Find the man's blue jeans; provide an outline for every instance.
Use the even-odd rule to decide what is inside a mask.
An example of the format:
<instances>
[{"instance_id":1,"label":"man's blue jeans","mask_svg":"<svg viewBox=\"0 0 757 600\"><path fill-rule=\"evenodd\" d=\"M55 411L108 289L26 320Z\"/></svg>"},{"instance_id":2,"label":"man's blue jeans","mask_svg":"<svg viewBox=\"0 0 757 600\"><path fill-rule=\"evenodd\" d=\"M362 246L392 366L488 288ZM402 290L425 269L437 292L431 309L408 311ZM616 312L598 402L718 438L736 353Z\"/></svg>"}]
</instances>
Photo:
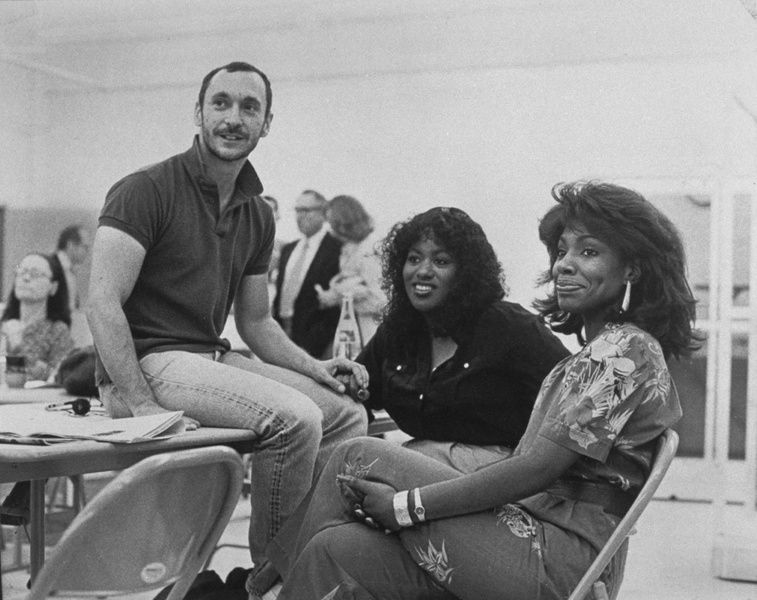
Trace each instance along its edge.
<instances>
[{"instance_id":1,"label":"man's blue jeans","mask_svg":"<svg viewBox=\"0 0 757 600\"><path fill-rule=\"evenodd\" d=\"M139 362L160 406L168 410L180 410L205 426L245 428L255 432L260 437L252 460L251 479L251 496L252 510L249 537L252 560L257 563L263 559L265 547L304 497L335 447L344 440L365 434L367 429L366 411L347 396L337 394L303 375L231 352L215 357L213 353L193 353L181 351L150 353ZM100 388L102 400L112 417L132 416L130 410L111 383Z\"/></svg>"}]
</instances>

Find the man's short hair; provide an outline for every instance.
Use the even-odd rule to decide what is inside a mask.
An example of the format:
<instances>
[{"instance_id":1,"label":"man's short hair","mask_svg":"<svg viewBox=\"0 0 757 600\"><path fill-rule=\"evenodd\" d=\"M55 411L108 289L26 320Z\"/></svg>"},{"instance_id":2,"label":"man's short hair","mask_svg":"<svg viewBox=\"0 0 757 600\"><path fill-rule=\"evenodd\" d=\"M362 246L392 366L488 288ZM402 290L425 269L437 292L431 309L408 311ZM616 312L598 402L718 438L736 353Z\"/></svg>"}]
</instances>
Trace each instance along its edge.
<instances>
[{"instance_id":1,"label":"man's short hair","mask_svg":"<svg viewBox=\"0 0 757 600\"><path fill-rule=\"evenodd\" d=\"M59 235L57 246L57 250L65 250L69 242L73 242L75 244L80 244L82 241L81 231L83 226L79 225L70 225L63 229Z\"/></svg>"},{"instance_id":2,"label":"man's short hair","mask_svg":"<svg viewBox=\"0 0 757 600\"><path fill-rule=\"evenodd\" d=\"M325 210L327 203L327 199L322 194L317 191L309 189L301 191L301 196L306 194L312 196L317 202L319 206Z\"/></svg>"},{"instance_id":3,"label":"man's short hair","mask_svg":"<svg viewBox=\"0 0 757 600\"><path fill-rule=\"evenodd\" d=\"M199 93L198 98L200 109L203 107L206 91L214 75L223 70L225 70L231 73L236 72L252 72L257 74L261 77L265 84L266 106L265 117L267 118L271 111L272 99L272 91L270 82L266 74L259 69L248 63L239 61L235 61L223 66L211 70L203 79Z\"/></svg>"}]
</instances>

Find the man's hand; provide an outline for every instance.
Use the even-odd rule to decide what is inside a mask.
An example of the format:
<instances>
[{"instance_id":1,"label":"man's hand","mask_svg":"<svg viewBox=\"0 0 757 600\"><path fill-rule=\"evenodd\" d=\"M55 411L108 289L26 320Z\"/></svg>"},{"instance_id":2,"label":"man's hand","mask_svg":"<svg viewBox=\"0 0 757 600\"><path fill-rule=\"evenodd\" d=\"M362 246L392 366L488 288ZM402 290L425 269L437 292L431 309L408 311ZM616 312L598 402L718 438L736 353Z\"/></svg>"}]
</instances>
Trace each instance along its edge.
<instances>
[{"instance_id":1,"label":"man's hand","mask_svg":"<svg viewBox=\"0 0 757 600\"><path fill-rule=\"evenodd\" d=\"M315 380L330 387L338 393L347 393L347 387L344 382L346 377L354 379L355 385L359 388L367 388L369 383L369 377L367 369L361 364L341 357L337 357L324 361L316 361L316 366L314 371L310 376Z\"/></svg>"},{"instance_id":2,"label":"man's hand","mask_svg":"<svg viewBox=\"0 0 757 600\"><path fill-rule=\"evenodd\" d=\"M133 416L143 416L166 413L170 411L160 406L154 402L145 402L131 408ZM184 423L186 432L198 429L202 425L196 420L183 414L182 419Z\"/></svg>"}]
</instances>

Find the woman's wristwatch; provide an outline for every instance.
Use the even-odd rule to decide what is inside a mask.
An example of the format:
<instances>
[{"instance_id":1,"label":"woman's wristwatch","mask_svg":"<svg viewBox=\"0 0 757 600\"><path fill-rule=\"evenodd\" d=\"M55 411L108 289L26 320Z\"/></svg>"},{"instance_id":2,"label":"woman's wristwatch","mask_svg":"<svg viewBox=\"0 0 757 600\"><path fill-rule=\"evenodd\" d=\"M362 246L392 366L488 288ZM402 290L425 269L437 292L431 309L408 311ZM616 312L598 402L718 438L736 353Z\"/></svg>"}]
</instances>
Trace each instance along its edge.
<instances>
[{"instance_id":1,"label":"woman's wristwatch","mask_svg":"<svg viewBox=\"0 0 757 600\"><path fill-rule=\"evenodd\" d=\"M395 493L393 500L393 504L396 522L402 527L409 527L426 521L425 512L425 508L422 504L419 487L412 490L405 490Z\"/></svg>"}]
</instances>

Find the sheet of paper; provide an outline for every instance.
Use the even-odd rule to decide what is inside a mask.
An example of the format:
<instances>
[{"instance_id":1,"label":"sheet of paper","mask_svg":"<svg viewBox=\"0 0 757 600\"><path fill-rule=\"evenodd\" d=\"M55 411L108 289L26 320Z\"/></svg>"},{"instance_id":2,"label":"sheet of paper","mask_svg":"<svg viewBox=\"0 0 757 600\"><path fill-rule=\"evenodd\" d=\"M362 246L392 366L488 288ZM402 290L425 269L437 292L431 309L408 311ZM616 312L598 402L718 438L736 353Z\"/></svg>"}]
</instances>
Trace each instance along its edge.
<instances>
[{"instance_id":1,"label":"sheet of paper","mask_svg":"<svg viewBox=\"0 0 757 600\"><path fill-rule=\"evenodd\" d=\"M65 411L46 411L42 405L9 405L0 407L0 437L44 438L49 437L61 439L90 439L100 441L120 443L132 443L170 437L184 431L181 411L176 411L146 416L113 419L100 414L77 416Z\"/></svg>"}]
</instances>

